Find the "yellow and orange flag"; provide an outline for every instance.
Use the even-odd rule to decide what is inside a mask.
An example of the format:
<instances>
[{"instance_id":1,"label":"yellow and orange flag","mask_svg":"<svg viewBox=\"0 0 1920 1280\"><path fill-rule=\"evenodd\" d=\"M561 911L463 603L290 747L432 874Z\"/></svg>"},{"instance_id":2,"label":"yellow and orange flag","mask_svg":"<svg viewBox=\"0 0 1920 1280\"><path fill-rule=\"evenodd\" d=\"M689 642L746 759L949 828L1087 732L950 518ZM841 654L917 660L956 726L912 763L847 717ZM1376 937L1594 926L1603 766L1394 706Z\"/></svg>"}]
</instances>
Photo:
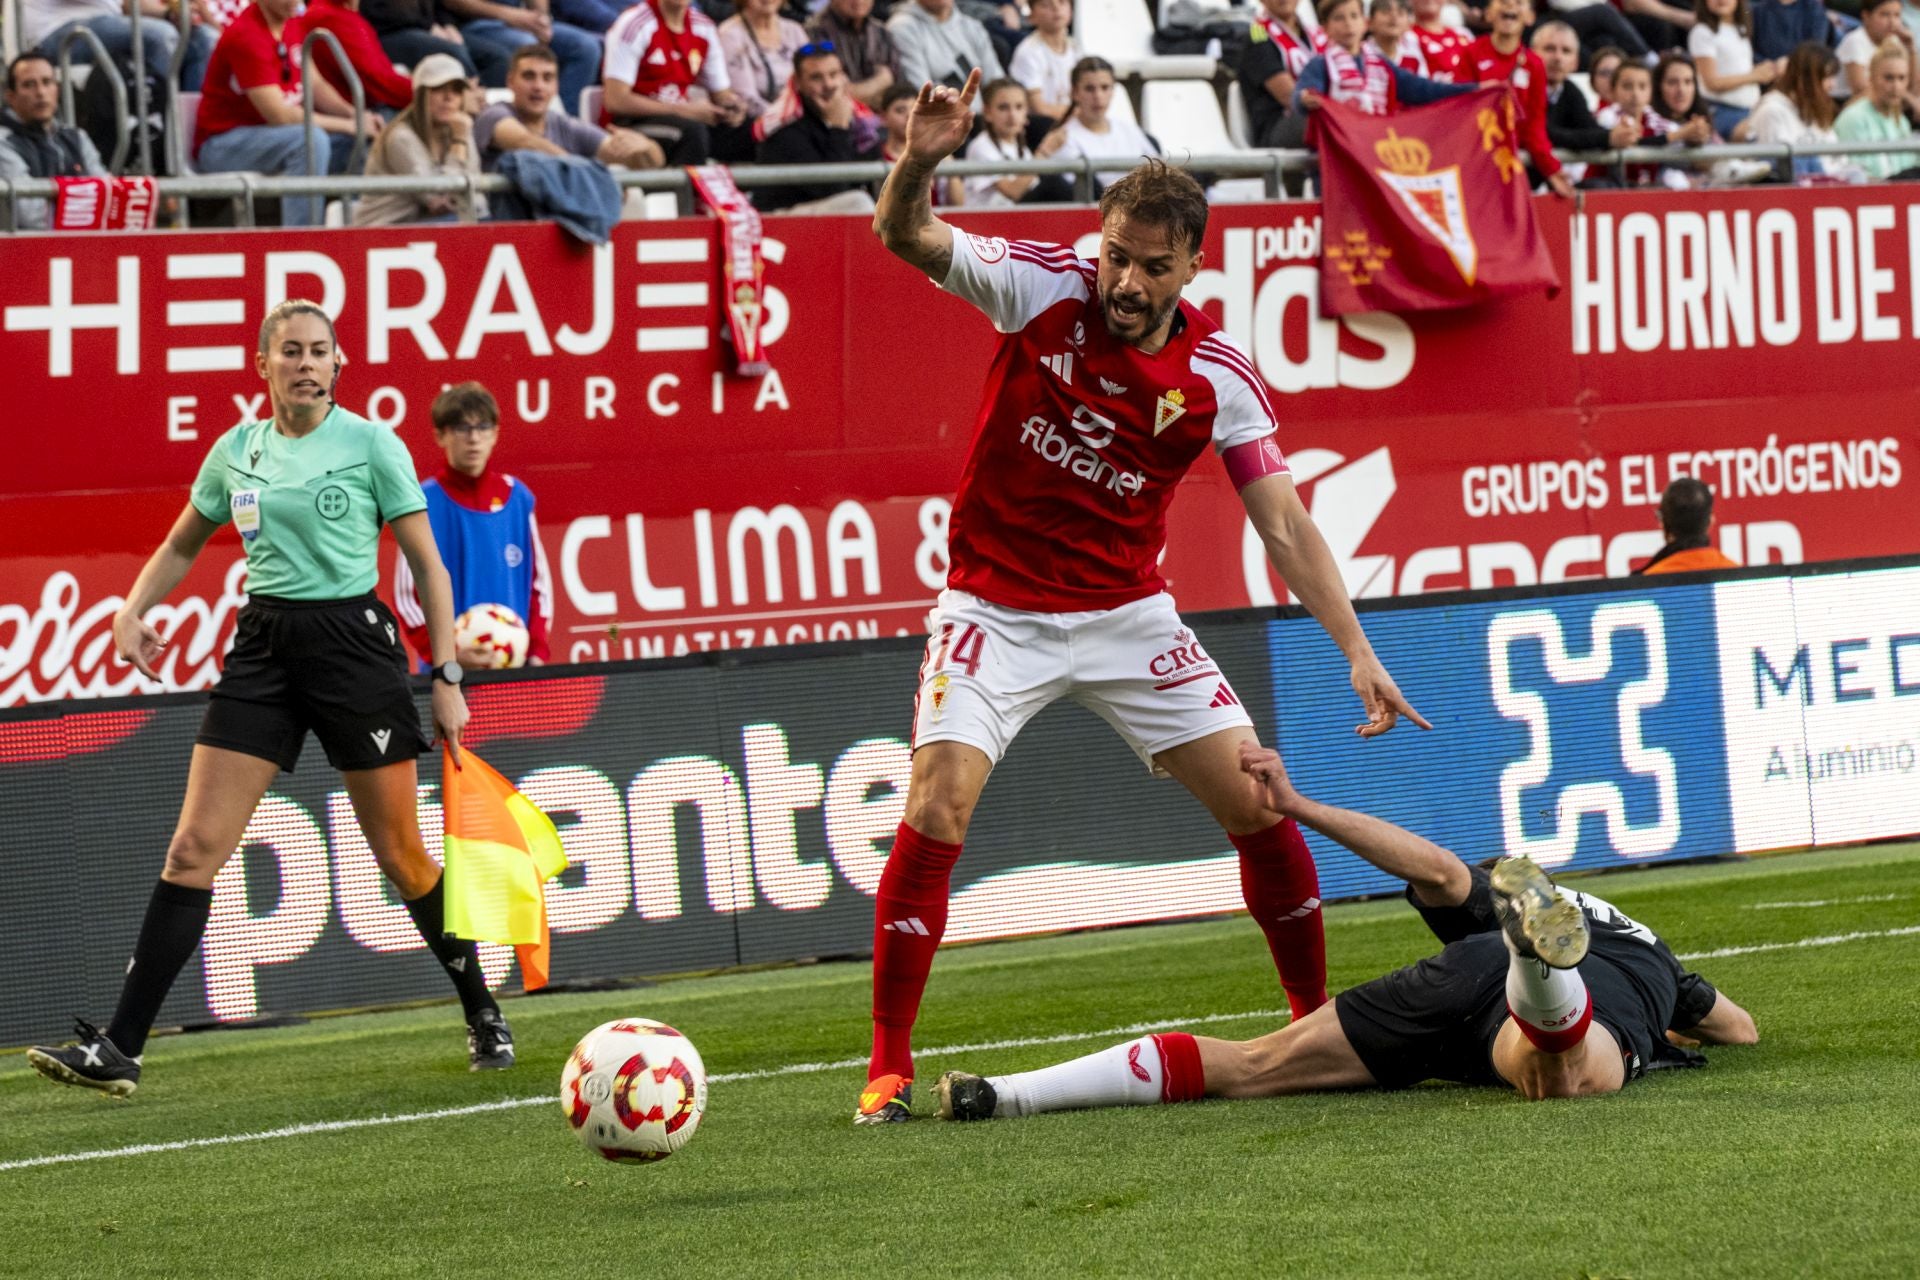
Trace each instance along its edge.
<instances>
[{"instance_id":1,"label":"yellow and orange flag","mask_svg":"<svg viewBox=\"0 0 1920 1280\"><path fill-rule=\"evenodd\" d=\"M534 991L546 985L550 966L550 941L544 894L545 883L565 870L569 863L553 822L497 772L470 751L462 751L463 767L457 768L443 749L445 931L462 939L513 944L522 969L524 989Z\"/></svg>"}]
</instances>

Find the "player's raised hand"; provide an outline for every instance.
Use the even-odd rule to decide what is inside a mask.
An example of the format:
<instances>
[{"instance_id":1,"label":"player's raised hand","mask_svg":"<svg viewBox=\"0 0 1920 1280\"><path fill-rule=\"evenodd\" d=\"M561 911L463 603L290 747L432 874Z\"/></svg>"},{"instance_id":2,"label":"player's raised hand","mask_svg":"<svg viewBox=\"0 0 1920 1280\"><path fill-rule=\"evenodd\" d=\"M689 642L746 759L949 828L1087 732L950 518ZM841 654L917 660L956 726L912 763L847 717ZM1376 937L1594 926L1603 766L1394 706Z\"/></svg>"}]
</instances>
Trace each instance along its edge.
<instances>
[{"instance_id":1,"label":"player's raised hand","mask_svg":"<svg viewBox=\"0 0 1920 1280\"><path fill-rule=\"evenodd\" d=\"M1356 733L1363 737L1375 737L1391 730L1402 714L1423 729L1431 729L1432 725L1411 706L1378 660L1370 656L1353 664L1351 680L1353 687L1363 701L1368 717L1367 723L1356 726Z\"/></svg>"},{"instance_id":2,"label":"player's raised hand","mask_svg":"<svg viewBox=\"0 0 1920 1280\"><path fill-rule=\"evenodd\" d=\"M929 162L936 162L949 156L967 141L973 125L973 105L981 80L980 70L976 67L970 73L963 87L957 90L945 85L923 84L909 117L907 128L906 149L909 156Z\"/></svg>"},{"instance_id":3,"label":"player's raised hand","mask_svg":"<svg viewBox=\"0 0 1920 1280\"><path fill-rule=\"evenodd\" d=\"M115 614L112 625L112 632L118 657L155 682L161 680L153 665L167 647L156 629L140 618L125 612Z\"/></svg>"}]
</instances>

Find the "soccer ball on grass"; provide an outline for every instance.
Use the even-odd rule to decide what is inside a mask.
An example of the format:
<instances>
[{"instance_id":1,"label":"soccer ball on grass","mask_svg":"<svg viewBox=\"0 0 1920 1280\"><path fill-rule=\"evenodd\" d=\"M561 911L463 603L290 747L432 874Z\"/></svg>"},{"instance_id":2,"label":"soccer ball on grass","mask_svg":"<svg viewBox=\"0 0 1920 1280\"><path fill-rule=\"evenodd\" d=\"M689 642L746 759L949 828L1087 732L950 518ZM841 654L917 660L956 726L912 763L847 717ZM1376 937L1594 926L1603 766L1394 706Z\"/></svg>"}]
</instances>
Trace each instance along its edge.
<instances>
[{"instance_id":1,"label":"soccer ball on grass","mask_svg":"<svg viewBox=\"0 0 1920 1280\"><path fill-rule=\"evenodd\" d=\"M635 1017L602 1024L580 1040L567 1061L561 1079L561 1101L568 1123L584 1145L611 1161L640 1163L661 1160L683 1147L696 1132L706 1105L707 1081L701 1057L690 1041L669 1025Z\"/></svg>"}]
</instances>

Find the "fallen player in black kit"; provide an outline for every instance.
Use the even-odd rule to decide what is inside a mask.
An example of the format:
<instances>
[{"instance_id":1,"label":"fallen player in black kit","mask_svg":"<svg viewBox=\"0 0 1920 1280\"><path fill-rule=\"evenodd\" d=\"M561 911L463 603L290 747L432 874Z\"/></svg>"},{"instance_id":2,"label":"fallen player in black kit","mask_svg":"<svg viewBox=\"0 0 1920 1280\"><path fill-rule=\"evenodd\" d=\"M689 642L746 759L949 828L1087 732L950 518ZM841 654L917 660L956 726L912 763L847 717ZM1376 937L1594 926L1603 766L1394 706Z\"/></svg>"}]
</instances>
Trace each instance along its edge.
<instances>
[{"instance_id":1,"label":"fallen player in black kit","mask_svg":"<svg viewBox=\"0 0 1920 1280\"><path fill-rule=\"evenodd\" d=\"M1686 967L1656 934L1598 897L1559 888L1527 858L1502 858L1471 868L1448 850L1381 819L1315 802L1295 792L1275 751L1247 747L1241 762L1272 806L1408 883L1407 897L1445 947L1432 957L1341 993L1301 1021L1245 1043L1164 1032L1042 1070L995 1077L949 1071L936 1087L943 1119L975 1120L1069 1109L1220 1097L1245 1098L1364 1087L1402 1088L1430 1079L1513 1088L1529 1099L1607 1094L1653 1069L1705 1065L1694 1044L1754 1044L1758 1038L1751 1015Z\"/></svg>"}]
</instances>

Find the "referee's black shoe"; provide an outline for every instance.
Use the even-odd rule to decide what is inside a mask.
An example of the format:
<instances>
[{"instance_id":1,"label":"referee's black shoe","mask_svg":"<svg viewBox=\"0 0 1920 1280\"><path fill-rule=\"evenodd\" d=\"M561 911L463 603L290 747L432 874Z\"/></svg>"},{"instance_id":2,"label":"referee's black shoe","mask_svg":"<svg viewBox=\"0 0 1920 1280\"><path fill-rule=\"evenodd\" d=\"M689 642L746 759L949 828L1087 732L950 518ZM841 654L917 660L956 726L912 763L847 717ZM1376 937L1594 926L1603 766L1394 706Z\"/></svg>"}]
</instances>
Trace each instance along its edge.
<instances>
[{"instance_id":1,"label":"referee's black shoe","mask_svg":"<svg viewBox=\"0 0 1920 1280\"><path fill-rule=\"evenodd\" d=\"M58 1048L35 1046L27 1050L26 1059L43 1076L58 1083L95 1089L116 1097L125 1098L135 1092L141 1072L141 1061L120 1051L104 1033L83 1019L75 1019L76 1044Z\"/></svg>"},{"instance_id":2,"label":"referee's black shoe","mask_svg":"<svg viewBox=\"0 0 1920 1280\"><path fill-rule=\"evenodd\" d=\"M1523 957L1537 959L1554 969L1574 968L1587 954L1590 939L1585 914L1576 903L1560 896L1548 874L1528 857L1506 857L1495 863L1490 872L1493 907L1514 950Z\"/></svg>"},{"instance_id":3,"label":"referee's black shoe","mask_svg":"<svg viewBox=\"0 0 1920 1280\"><path fill-rule=\"evenodd\" d=\"M515 1060L514 1045L510 1028L498 1008L481 1011L468 1025L468 1046L471 1071L497 1070L513 1067Z\"/></svg>"}]
</instances>

